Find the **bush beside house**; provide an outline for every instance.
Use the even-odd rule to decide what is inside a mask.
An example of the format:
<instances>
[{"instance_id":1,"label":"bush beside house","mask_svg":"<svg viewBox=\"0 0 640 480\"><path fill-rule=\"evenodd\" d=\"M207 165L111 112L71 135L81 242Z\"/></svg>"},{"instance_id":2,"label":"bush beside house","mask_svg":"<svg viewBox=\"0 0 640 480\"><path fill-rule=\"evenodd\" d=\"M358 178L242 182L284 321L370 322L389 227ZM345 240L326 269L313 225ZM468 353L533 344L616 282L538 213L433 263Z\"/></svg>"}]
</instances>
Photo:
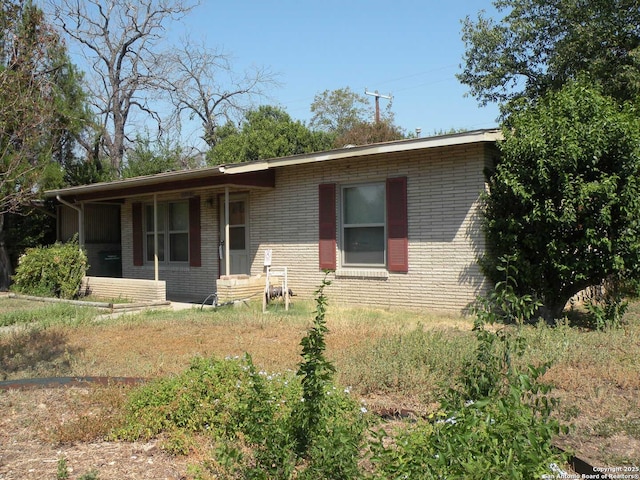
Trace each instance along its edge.
<instances>
[{"instance_id":1,"label":"bush beside house","mask_svg":"<svg viewBox=\"0 0 640 480\"><path fill-rule=\"evenodd\" d=\"M64 244L58 242L50 246L30 248L20 257L16 273L13 277L14 282L12 289L17 292L34 295L55 297L69 299L76 298L79 294L82 281L89 267L86 254L78 245L77 238Z\"/></svg>"}]
</instances>

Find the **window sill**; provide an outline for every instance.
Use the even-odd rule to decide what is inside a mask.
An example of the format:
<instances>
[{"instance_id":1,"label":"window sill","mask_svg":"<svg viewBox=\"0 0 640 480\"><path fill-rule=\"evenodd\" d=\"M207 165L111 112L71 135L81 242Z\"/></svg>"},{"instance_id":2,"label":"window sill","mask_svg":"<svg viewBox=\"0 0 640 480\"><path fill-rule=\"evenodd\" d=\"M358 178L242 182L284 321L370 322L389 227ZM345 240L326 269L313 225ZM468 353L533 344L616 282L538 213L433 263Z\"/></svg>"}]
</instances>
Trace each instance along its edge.
<instances>
[{"instance_id":1,"label":"window sill","mask_svg":"<svg viewBox=\"0 0 640 480\"><path fill-rule=\"evenodd\" d=\"M338 278L363 278L382 279L386 279L389 277L389 273L386 269L378 268L340 268L336 270L335 275Z\"/></svg>"},{"instance_id":2,"label":"window sill","mask_svg":"<svg viewBox=\"0 0 640 480\"><path fill-rule=\"evenodd\" d=\"M158 265L159 269L170 271L183 271L187 272L191 270L188 262L170 262L172 263L159 262ZM145 263L142 268L145 270L154 270L155 268L153 263L149 264L150 263Z\"/></svg>"}]
</instances>

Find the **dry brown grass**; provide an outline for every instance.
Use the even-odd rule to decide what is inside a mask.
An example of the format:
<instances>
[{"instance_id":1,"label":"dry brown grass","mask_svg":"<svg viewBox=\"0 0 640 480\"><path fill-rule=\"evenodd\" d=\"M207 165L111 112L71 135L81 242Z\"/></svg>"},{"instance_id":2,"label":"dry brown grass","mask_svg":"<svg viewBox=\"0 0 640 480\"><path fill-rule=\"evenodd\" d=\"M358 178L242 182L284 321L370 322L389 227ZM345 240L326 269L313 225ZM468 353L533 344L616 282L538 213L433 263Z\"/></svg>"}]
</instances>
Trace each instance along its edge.
<instances>
[{"instance_id":1,"label":"dry brown grass","mask_svg":"<svg viewBox=\"0 0 640 480\"><path fill-rule=\"evenodd\" d=\"M289 313L279 308L263 315L259 305L210 311L156 312L95 321L7 330L0 334L0 377L11 379L28 377L64 375L154 377L177 373L185 369L194 356L239 356L249 352L258 368L274 371L295 369L300 359L300 340L313 320L313 303L298 302ZM598 466L616 466L640 460L640 304L632 303L624 328L603 332L590 331L566 324L557 328L526 327L528 346L525 361L535 363L552 360L553 366L544 377L556 387L554 391L561 401L558 415L563 421L574 425L572 433L559 441ZM435 331L445 339L457 338L473 340L471 319L452 316L428 315L417 312L346 308L330 305L327 320L330 332L327 338L327 356L334 361L339 373L360 370L366 375L371 366L362 364L362 353L390 338L412 332L417 328ZM97 438L110 428L124 394L121 387L109 389L92 389L70 397L66 405L68 415L50 421L49 441L63 442ZM433 398L423 394L425 390L438 391L439 385L429 384L402 391L367 391L367 402L383 408L431 409ZM442 349L431 355L461 356L456 344L437 343ZM12 307L27 309L29 304L0 298L0 313Z\"/></svg>"},{"instance_id":2,"label":"dry brown grass","mask_svg":"<svg viewBox=\"0 0 640 480\"><path fill-rule=\"evenodd\" d=\"M4 345L29 345L31 359L44 357L51 368L50 375L72 375L154 377L182 371L194 356L240 356L248 352L259 367L268 370L295 369L300 359L300 342L313 318L312 304L298 303L294 311L288 313L281 310L262 314L258 306L250 306L244 310L201 311L197 309L177 312L161 312L131 315L80 325L48 327L45 331L27 329L4 337ZM419 323L434 328L470 328L470 321L457 317L433 317L433 322L417 313L335 308L327 316L330 333L327 338L328 356L337 362L348 361L346 354L362 343L369 343L382 336L411 330ZM44 364L35 371L24 361L22 366L12 366L4 371L8 379L47 375Z\"/></svg>"}]
</instances>

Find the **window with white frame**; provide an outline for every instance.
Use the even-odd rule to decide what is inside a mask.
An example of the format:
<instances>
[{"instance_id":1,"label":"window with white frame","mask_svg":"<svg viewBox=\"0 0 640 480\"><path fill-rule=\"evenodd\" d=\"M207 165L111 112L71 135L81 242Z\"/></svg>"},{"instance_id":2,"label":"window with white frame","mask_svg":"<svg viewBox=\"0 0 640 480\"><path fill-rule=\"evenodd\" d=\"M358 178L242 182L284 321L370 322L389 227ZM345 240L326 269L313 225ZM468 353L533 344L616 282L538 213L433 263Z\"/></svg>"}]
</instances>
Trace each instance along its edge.
<instances>
[{"instance_id":1,"label":"window with white frame","mask_svg":"<svg viewBox=\"0 0 640 480\"><path fill-rule=\"evenodd\" d=\"M342 186L342 193L342 266L385 266L386 260L386 235L385 182Z\"/></svg>"},{"instance_id":2,"label":"window with white frame","mask_svg":"<svg viewBox=\"0 0 640 480\"><path fill-rule=\"evenodd\" d=\"M188 201L157 203L158 260L158 262L188 262L189 258L189 206ZM145 205L146 260L150 262L154 261L154 205Z\"/></svg>"}]
</instances>

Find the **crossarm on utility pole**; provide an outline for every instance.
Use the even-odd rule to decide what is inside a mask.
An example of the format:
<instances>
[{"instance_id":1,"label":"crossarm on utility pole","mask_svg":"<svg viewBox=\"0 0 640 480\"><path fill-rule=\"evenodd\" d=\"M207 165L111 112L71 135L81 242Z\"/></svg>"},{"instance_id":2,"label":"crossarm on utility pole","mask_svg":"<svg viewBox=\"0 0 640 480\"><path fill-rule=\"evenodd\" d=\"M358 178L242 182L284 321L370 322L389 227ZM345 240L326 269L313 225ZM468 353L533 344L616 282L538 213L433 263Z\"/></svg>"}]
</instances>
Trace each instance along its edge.
<instances>
[{"instance_id":1,"label":"crossarm on utility pole","mask_svg":"<svg viewBox=\"0 0 640 480\"><path fill-rule=\"evenodd\" d=\"M382 98L389 100L393 98L391 94L387 95L383 95L378 92L377 90L374 92L369 92L367 88L365 88L365 94L367 95L374 96L375 98L375 119L376 123L380 123L380 116L379 99Z\"/></svg>"}]
</instances>

